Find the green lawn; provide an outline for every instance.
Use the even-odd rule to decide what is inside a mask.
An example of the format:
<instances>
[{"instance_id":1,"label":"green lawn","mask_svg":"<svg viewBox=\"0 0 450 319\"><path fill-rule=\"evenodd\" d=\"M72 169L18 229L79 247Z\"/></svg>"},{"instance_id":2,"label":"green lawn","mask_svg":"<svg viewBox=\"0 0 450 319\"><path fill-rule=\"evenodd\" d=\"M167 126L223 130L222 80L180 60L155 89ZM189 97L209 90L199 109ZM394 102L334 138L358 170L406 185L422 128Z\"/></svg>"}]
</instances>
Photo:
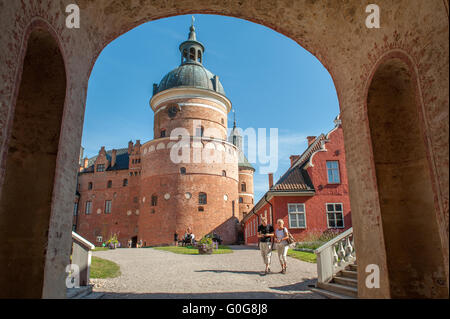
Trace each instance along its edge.
<instances>
[{"instance_id":1,"label":"green lawn","mask_svg":"<svg viewBox=\"0 0 450 319\"><path fill-rule=\"evenodd\" d=\"M316 263L316 258L317 258L316 254L312 253L289 249L288 252L288 256L301 260L307 262L312 263Z\"/></svg>"},{"instance_id":2,"label":"green lawn","mask_svg":"<svg viewBox=\"0 0 450 319\"><path fill-rule=\"evenodd\" d=\"M96 247L91 251L106 251L110 249L107 247Z\"/></svg>"},{"instance_id":3,"label":"green lawn","mask_svg":"<svg viewBox=\"0 0 450 319\"><path fill-rule=\"evenodd\" d=\"M121 274L119 265L109 260L108 260L93 256L91 261L90 276L92 278L113 278L117 277Z\"/></svg>"},{"instance_id":4,"label":"green lawn","mask_svg":"<svg viewBox=\"0 0 450 319\"><path fill-rule=\"evenodd\" d=\"M191 246L184 247L178 246L164 246L162 247L152 247L153 249L167 251L179 254L198 255L199 255L198 249ZM227 246L219 245L219 249L213 251L213 254L224 254L230 253L234 252Z\"/></svg>"}]
</instances>

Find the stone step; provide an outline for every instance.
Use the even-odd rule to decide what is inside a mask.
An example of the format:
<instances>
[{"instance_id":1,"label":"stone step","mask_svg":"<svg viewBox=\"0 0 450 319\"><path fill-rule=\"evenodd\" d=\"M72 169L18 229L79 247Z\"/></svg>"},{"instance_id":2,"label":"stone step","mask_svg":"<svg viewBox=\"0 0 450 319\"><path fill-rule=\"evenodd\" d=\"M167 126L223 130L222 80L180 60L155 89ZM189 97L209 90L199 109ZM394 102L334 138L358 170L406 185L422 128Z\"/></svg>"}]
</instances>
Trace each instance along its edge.
<instances>
[{"instance_id":1,"label":"stone step","mask_svg":"<svg viewBox=\"0 0 450 319\"><path fill-rule=\"evenodd\" d=\"M355 271L347 270L343 270L339 272L338 275L339 276L351 278L355 278L356 280L357 276L357 272Z\"/></svg>"},{"instance_id":2,"label":"stone step","mask_svg":"<svg viewBox=\"0 0 450 319\"><path fill-rule=\"evenodd\" d=\"M333 283L331 282L329 283L317 283L317 287L326 290L345 295L350 297L357 298L357 288L343 285L337 283Z\"/></svg>"},{"instance_id":3,"label":"stone step","mask_svg":"<svg viewBox=\"0 0 450 319\"><path fill-rule=\"evenodd\" d=\"M357 287L357 283L358 285L357 279L353 278L346 277L340 276L333 278L333 281L339 284L352 287Z\"/></svg>"},{"instance_id":4,"label":"stone step","mask_svg":"<svg viewBox=\"0 0 450 319\"><path fill-rule=\"evenodd\" d=\"M347 266L348 270L355 271L357 271L357 264L351 264Z\"/></svg>"},{"instance_id":5,"label":"stone step","mask_svg":"<svg viewBox=\"0 0 450 319\"><path fill-rule=\"evenodd\" d=\"M66 294L67 299L79 299L92 293L92 286L90 285L88 286L84 286L77 288L68 288Z\"/></svg>"},{"instance_id":6,"label":"stone step","mask_svg":"<svg viewBox=\"0 0 450 319\"><path fill-rule=\"evenodd\" d=\"M330 299L355 299L355 298L345 295L334 292L319 288L311 288L311 291L315 292Z\"/></svg>"}]
</instances>

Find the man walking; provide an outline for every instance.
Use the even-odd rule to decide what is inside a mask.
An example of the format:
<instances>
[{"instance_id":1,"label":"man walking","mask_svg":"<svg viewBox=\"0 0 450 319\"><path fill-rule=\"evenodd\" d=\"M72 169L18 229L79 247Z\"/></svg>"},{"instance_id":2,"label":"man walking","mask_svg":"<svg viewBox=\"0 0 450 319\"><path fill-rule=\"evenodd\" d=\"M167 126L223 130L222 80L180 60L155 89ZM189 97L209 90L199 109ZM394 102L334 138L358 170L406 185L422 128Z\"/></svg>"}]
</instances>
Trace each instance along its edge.
<instances>
[{"instance_id":1,"label":"man walking","mask_svg":"<svg viewBox=\"0 0 450 319\"><path fill-rule=\"evenodd\" d=\"M273 226L267 223L267 217L261 217L261 225L258 226L258 232L259 244L262 257L264 262L266 266L265 270L265 274L270 273L270 266L272 250L272 238L274 235L274 230Z\"/></svg>"}]
</instances>

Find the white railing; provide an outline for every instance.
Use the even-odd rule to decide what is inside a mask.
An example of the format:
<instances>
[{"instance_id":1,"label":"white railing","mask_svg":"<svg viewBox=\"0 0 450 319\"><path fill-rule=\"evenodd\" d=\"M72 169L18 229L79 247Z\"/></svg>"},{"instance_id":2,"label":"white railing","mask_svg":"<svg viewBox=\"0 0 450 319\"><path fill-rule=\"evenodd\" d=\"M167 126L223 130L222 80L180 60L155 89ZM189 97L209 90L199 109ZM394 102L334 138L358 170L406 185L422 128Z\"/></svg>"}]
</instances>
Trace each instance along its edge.
<instances>
[{"instance_id":1,"label":"white railing","mask_svg":"<svg viewBox=\"0 0 450 319\"><path fill-rule=\"evenodd\" d=\"M317 261L318 283L326 283L332 280L333 276L337 273L342 270L348 265L356 261L356 254L353 236L353 229L350 228L314 251L317 256Z\"/></svg>"}]
</instances>

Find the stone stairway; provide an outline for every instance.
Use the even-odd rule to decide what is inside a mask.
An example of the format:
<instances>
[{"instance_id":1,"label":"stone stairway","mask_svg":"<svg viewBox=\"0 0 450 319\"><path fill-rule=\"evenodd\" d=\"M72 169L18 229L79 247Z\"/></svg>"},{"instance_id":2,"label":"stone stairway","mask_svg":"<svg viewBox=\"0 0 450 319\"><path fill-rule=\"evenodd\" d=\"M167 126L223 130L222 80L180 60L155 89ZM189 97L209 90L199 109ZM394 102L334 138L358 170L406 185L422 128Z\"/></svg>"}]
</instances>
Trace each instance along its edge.
<instances>
[{"instance_id":1,"label":"stone stairway","mask_svg":"<svg viewBox=\"0 0 450 319\"><path fill-rule=\"evenodd\" d=\"M104 295L103 293L93 292L92 289L92 285L88 285L90 286L84 286L77 288L71 288L67 289L66 295L67 299L99 299Z\"/></svg>"},{"instance_id":2,"label":"stone stairway","mask_svg":"<svg viewBox=\"0 0 450 319\"><path fill-rule=\"evenodd\" d=\"M352 299L357 298L357 264L354 263L347 266L342 270L335 274L330 282L325 283L317 282L316 287L311 290L316 292L328 298L335 299Z\"/></svg>"}]
</instances>

